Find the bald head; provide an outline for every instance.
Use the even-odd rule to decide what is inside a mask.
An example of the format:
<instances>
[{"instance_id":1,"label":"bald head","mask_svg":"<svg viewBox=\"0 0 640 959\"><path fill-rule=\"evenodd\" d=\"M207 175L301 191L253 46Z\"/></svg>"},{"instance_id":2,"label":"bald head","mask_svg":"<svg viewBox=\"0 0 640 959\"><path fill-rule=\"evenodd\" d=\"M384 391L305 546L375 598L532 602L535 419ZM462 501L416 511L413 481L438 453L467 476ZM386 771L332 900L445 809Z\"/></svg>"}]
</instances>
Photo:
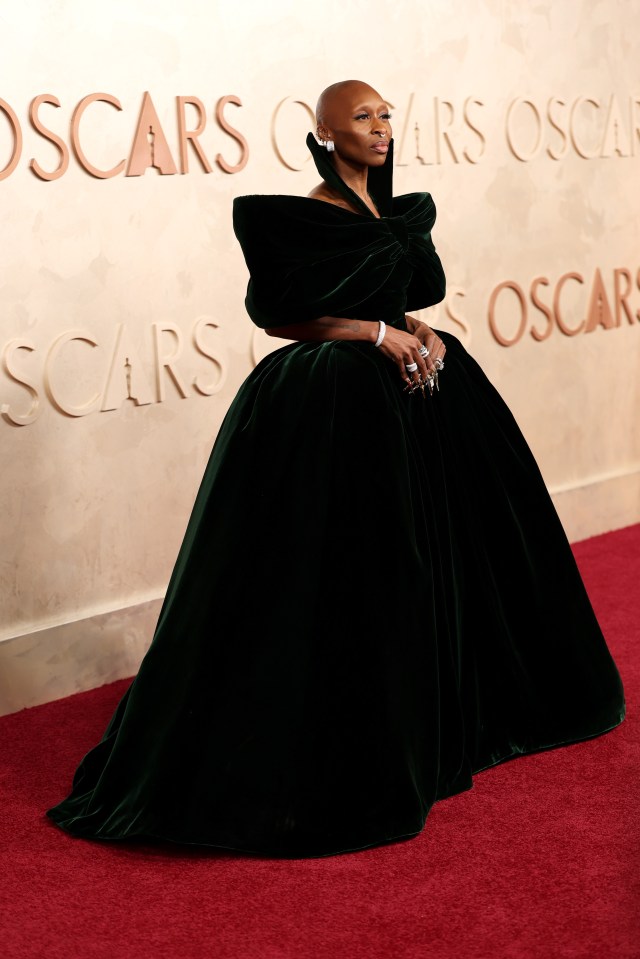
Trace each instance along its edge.
<instances>
[{"instance_id":1,"label":"bald head","mask_svg":"<svg viewBox=\"0 0 640 959\"><path fill-rule=\"evenodd\" d=\"M318 125L332 125L337 110L344 107L345 100L351 102L360 98L364 100L373 98L377 100L381 99L378 93L371 87L362 81L354 80L347 80L334 83L325 89L320 95L316 108L316 120Z\"/></svg>"}]
</instances>

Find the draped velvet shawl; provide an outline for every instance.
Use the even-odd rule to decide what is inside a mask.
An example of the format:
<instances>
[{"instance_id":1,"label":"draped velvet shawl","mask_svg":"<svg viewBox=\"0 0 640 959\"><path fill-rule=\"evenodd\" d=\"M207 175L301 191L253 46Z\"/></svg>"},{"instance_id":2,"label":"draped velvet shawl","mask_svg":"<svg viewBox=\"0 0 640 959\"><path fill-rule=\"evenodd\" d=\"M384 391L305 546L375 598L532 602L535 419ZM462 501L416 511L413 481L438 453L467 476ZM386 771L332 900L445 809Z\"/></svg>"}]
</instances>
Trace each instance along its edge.
<instances>
[{"instance_id":1,"label":"draped velvet shawl","mask_svg":"<svg viewBox=\"0 0 640 959\"><path fill-rule=\"evenodd\" d=\"M379 220L339 176L326 152L309 133L307 143L321 177L340 192L360 213L315 198L281 195L248 195L234 199L233 225L244 254L250 276L245 304L252 321L259 327L281 326L331 315L383 320L401 323L405 312L426 307L443 300L446 280L431 237L436 211L430 194L422 192L392 197L393 140L383 166L369 169L368 188L381 215Z\"/></svg>"}]
</instances>

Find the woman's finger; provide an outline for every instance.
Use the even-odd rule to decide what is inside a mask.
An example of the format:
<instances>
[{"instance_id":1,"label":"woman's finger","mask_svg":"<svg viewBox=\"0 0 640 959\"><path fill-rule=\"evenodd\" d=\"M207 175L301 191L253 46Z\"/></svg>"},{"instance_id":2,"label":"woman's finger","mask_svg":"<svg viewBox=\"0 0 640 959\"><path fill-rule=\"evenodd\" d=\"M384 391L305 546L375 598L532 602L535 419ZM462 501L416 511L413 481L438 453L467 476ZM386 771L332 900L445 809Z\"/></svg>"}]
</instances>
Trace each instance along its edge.
<instances>
[{"instance_id":1,"label":"woman's finger","mask_svg":"<svg viewBox=\"0 0 640 959\"><path fill-rule=\"evenodd\" d=\"M442 340L433 331L429 346L435 369L438 365L435 360L442 362L446 353L446 347Z\"/></svg>"},{"instance_id":2,"label":"woman's finger","mask_svg":"<svg viewBox=\"0 0 640 959\"><path fill-rule=\"evenodd\" d=\"M435 369L433 349L424 344L421 349L420 352L424 360L427 371L432 374Z\"/></svg>"}]
</instances>

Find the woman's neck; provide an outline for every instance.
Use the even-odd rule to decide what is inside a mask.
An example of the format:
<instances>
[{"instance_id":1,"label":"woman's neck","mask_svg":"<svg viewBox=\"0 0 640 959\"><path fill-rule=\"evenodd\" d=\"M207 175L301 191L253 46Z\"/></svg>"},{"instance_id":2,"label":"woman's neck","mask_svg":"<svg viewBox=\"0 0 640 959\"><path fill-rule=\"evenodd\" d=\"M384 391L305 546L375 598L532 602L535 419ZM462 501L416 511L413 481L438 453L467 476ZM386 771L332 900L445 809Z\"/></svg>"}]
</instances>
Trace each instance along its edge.
<instances>
[{"instance_id":1,"label":"woman's neck","mask_svg":"<svg viewBox=\"0 0 640 959\"><path fill-rule=\"evenodd\" d=\"M369 205L370 199L367 189L367 181L368 167L365 165L359 165L352 164L338 156L334 154L332 160L335 169L337 173L343 181L365 204Z\"/></svg>"}]
</instances>

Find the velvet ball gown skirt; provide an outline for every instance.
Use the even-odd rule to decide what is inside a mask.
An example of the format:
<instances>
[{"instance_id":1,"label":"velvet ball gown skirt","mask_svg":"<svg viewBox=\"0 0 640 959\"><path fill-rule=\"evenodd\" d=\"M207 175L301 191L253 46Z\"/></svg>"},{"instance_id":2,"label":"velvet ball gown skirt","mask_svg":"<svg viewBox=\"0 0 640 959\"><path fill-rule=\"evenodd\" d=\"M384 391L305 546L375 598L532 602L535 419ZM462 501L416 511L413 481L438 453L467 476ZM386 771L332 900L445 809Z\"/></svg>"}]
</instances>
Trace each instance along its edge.
<instances>
[{"instance_id":1,"label":"velvet ball gown skirt","mask_svg":"<svg viewBox=\"0 0 640 959\"><path fill-rule=\"evenodd\" d=\"M278 856L328 855L415 836L434 801L472 787L472 773L515 756L596 736L620 723L625 712L622 687L536 463L510 412L473 359L455 338L442 333L448 351L439 391L431 398L405 394L395 366L370 344L335 342L287 345L265 358L244 382L225 419L208 464L150 648L99 744L80 762L70 796L47 813L59 826L80 837L121 840L139 835Z\"/></svg>"}]
</instances>

